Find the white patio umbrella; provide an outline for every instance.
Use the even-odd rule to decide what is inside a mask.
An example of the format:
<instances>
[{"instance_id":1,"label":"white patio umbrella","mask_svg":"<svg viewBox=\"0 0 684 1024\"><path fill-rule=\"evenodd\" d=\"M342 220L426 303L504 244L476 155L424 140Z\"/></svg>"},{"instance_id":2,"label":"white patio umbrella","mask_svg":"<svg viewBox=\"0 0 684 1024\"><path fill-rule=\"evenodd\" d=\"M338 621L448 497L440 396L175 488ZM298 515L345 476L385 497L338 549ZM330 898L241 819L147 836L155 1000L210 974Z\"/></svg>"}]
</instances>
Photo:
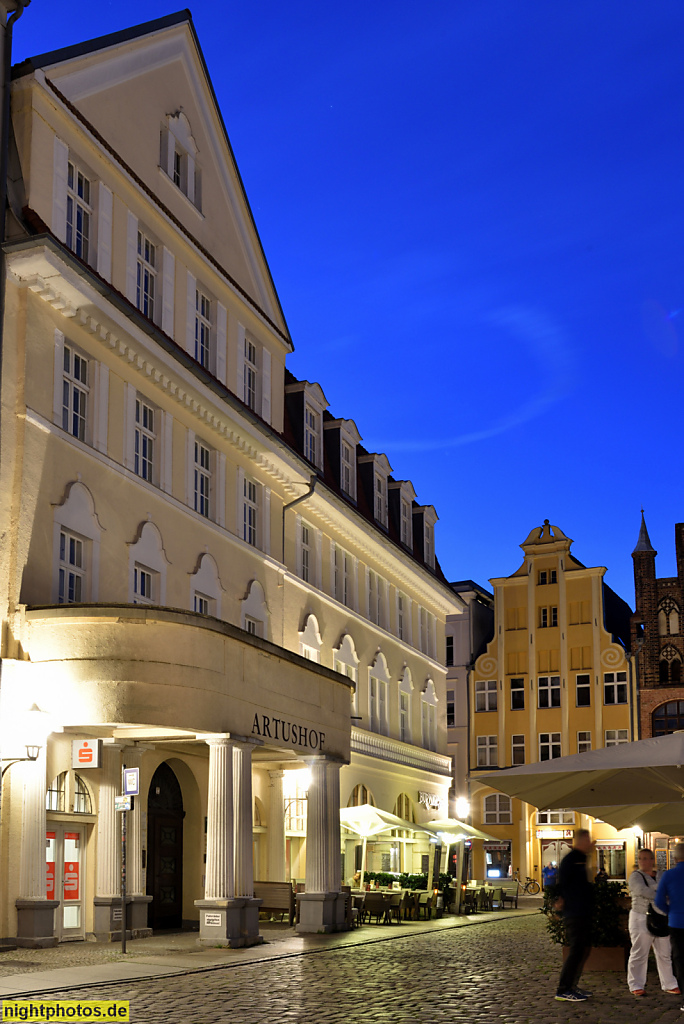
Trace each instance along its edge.
<instances>
[{"instance_id":1,"label":"white patio umbrella","mask_svg":"<svg viewBox=\"0 0 684 1024\"><path fill-rule=\"evenodd\" d=\"M494 837L478 829L473 826L455 819L446 819L432 820L426 823L426 828L435 833L441 838L443 833L446 842L446 837L450 837L450 843L455 843L461 840L472 839L480 839L488 841L497 841Z\"/></svg>"},{"instance_id":2,"label":"white patio umbrella","mask_svg":"<svg viewBox=\"0 0 684 1024\"><path fill-rule=\"evenodd\" d=\"M362 838L362 861L360 887L362 887L366 868L367 839L371 836L380 834L396 829L409 830L415 832L425 832L429 835L435 835L430 829L424 826L414 823L368 804L364 804L359 806L340 809L340 821L342 825Z\"/></svg>"},{"instance_id":3,"label":"white patio umbrella","mask_svg":"<svg viewBox=\"0 0 684 1024\"><path fill-rule=\"evenodd\" d=\"M477 780L499 791L521 799L539 809L555 808L592 809L588 812L614 823L607 815L614 813L615 821L623 821L622 827L637 823L626 808L638 809L641 816L658 805L672 805L684 800L684 733L681 732L521 766L477 776Z\"/></svg>"},{"instance_id":4,"label":"white patio umbrella","mask_svg":"<svg viewBox=\"0 0 684 1024\"><path fill-rule=\"evenodd\" d=\"M647 805L639 804L579 807L575 809L609 823L619 830L630 827L637 826L645 832L661 832L670 836L684 836L684 799L677 802L673 802Z\"/></svg>"}]
</instances>

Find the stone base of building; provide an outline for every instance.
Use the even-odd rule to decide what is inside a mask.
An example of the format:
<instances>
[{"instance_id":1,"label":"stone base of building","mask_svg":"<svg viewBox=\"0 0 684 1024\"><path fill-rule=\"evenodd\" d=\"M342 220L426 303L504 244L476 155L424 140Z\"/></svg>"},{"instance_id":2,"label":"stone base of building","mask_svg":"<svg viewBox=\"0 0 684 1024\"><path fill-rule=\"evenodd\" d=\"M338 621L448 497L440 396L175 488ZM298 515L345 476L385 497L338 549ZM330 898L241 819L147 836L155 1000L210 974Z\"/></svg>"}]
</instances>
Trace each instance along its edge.
<instances>
[{"instance_id":1,"label":"stone base of building","mask_svg":"<svg viewBox=\"0 0 684 1024\"><path fill-rule=\"evenodd\" d=\"M297 893L298 919L296 930L298 934L319 934L347 930L347 926L345 910L345 895L341 893Z\"/></svg>"},{"instance_id":2,"label":"stone base of building","mask_svg":"<svg viewBox=\"0 0 684 1024\"><path fill-rule=\"evenodd\" d=\"M263 942L263 938L259 933L259 910L262 900L242 897L229 900L198 900L194 902L200 913L198 946L220 946L233 948L257 945Z\"/></svg>"},{"instance_id":3,"label":"stone base of building","mask_svg":"<svg viewBox=\"0 0 684 1024\"><path fill-rule=\"evenodd\" d=\"M92 941L109 942L117 942L121 940L122 934L122 924L121 901L120 897L96 897L94 899L94 923L93 932L88 935L88 939ZM148 906L152 899L151 896L136 895L127 897L127 903L126 939L150 937L153 933L147 922Z\"/></svg>"},{"instance_id":4,"label":"stone base of building","mask_svg":"<svg viewBox=\"0 0 684 1024\"><path fill-rule=\"evenodd\" d=\"M32 948L46 948L56 946L58 941L55 935L54 912L59 905L59 901L36 899L17 899L16 903L17 913L17 936L15 942L17 947Z\"/></svg>"}]
</instances>

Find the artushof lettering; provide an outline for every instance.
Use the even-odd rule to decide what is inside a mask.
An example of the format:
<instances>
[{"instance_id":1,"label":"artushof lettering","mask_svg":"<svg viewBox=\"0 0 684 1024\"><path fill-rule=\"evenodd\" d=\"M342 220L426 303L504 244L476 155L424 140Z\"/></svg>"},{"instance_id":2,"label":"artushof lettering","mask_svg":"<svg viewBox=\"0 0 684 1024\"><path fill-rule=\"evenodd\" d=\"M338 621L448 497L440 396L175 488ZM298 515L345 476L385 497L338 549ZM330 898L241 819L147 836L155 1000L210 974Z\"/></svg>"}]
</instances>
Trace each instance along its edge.
<instances>
[{"instance_id":1,"label":"artushof lettering","mask_svg":"<svg viewBox=\"0 0 684 1024\"><path fill-rule=\"evenodd\" d=\"M318 750L322 750L325 739L325 732L306 728L302 726L262 714L255 714L253 723L252 734L270 739L274 739L300 747L307 747Z\"/></svg>"}]
</instances>

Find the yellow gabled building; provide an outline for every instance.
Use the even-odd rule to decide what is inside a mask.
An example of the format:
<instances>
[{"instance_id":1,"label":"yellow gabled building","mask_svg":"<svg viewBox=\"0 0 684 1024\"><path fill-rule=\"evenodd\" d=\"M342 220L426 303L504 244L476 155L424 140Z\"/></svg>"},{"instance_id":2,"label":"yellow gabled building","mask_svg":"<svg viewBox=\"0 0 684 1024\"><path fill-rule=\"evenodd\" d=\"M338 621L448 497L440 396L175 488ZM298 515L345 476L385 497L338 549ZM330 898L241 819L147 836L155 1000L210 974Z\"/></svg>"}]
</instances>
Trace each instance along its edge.
<instances>
[{"instance_id":1,"label":"yellow gabled building","mask_svg":"<svg viewBox=\"0 0 684 1024\"><path fill-rule=\"evenodd\" d=\"M569 809L542 811L478 783L478 775L492 775L492 769L536 762L630 741L635 729L633 690L628 651L630 607L604 583L605 567L586 567L571 554L572 541L559 528L546 522L532 531L521 546L525 560L511 576L491 579L495 609L494 635L485 652L476 659L469 675L470 727L470 789L473 823L499 840L474 850L471 874L477 878L519 873L541 881L544 866L557 864L571 845L575 828L588 826L597 842L596 868L603 867L611 878L624 878L633 861L635 837L634 830L615 831L612 827Z\"/></svg>"}]
</instances>

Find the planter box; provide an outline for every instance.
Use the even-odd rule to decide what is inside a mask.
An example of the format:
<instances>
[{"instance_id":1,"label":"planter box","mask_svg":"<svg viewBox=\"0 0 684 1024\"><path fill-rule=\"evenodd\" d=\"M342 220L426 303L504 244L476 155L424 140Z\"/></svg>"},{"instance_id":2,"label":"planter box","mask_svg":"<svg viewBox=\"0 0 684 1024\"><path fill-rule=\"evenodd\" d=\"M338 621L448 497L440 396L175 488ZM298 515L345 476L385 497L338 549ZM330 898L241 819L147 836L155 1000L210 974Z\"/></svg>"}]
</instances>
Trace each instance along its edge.
<instances>
[{"instance_id":1,"label":"planter box","mask_svg":"<svg viewBox=\"0 0 684 1024\"><path fill-rule=\"evenodd\" d=\"M585 971L626 971L627 951L626 947L620 946L614 947L592 947L591 951L583 969ZM567 958L569 951L569 947L563 945L563 961Z\"/></svg>"}]
</instances>

